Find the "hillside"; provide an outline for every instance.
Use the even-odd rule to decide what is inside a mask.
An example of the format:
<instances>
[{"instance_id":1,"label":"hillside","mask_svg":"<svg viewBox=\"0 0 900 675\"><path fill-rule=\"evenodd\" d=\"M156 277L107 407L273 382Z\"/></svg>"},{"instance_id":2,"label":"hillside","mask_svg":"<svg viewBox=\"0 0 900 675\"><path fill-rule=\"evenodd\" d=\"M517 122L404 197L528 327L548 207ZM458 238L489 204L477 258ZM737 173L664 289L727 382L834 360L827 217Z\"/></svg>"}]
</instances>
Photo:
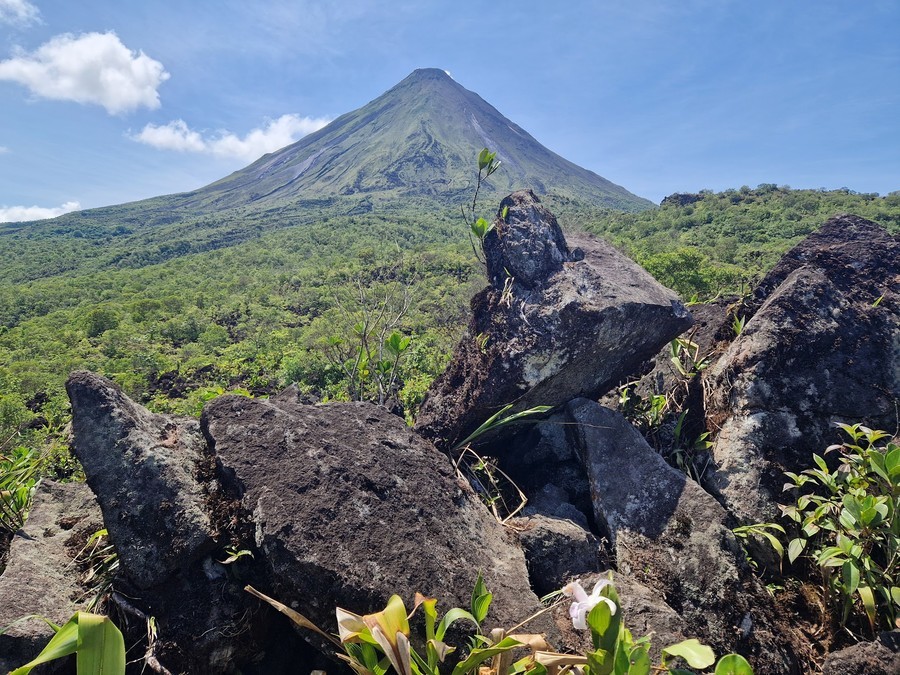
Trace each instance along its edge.
<instances>
[{"instance_id":1,"label":"hillside","mask_svg":"<svg viewBox=\"0 0 900 675\"><path fill-rule=\"evenodd\" d=\"M702 298L721 292L745 290L773 266L786 250L814 231L829 218L838 213L853 213L878 222L895 234L900 233L900 191L884 196L856 193L850 190L797 190L764 183L753 190L747 186L718 193L703 191L693 194L676 194L666 198L660 208L637 213L605 213L599 219L586 212L583 219L589 230L605 237L625 250L661 281L688 299L695 295Z\"/></svg>"},{"instance_id":2,"label":"hillside","mask_svg":"<svg viewBox=\"0 0 900 675\"><path fill-rule=\"evenodd\" d=\"M439 69L423 69L414 72L383 95L294 144L263 157L251 165L199 190L70 214L49 221L0 225L0 280L15 283L58 275L149 265L184 256L236 245L280 228L311 227L332 219L332 231L341 227L346 217L372 213L402 217L419 212L445 224L457 218L458 206L470 195L474 184L474 158L481 147L490 147L505 164L482 191L486 200L496 200L514 189L528 188L587 210L610 209L633 211L651 208L653 204L553 153L476 94L464 88Z\"/></svg>"}]
</instances>

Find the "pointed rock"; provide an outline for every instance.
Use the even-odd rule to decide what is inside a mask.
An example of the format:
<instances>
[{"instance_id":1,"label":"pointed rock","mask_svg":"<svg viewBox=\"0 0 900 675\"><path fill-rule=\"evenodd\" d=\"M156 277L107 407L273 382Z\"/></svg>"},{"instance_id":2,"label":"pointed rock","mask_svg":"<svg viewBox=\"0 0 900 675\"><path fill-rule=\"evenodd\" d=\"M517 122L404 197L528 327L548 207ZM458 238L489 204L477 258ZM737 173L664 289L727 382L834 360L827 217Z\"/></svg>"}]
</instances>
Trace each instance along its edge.
<instances>
[{"instance_id":1,"label":"pointed rock","mask_svg":"<svg viewBox=\"0 0 900 675\"><path fill-rule=\"evenodd\" d=\"M606 243L587 235L572 236L568 245L556 221L531 191L522 191L504 198L495 226L484 245L491 285L472 300L474 316L445 373L436 380L421 408L416 429L444 451L452 447L507 404L515 404L515 411L539 405L559 406L578 396L599 397L666 343L691 326L691 315L674 293L661 286L649 274Z\"/></svg>"},{"instance_id":2,"label":"pointed rock","mask_svg":"<svg viewBox=\"0 0 900 675\"><path fill-rule=\"evenodd\" d=\"M813 465L812 456L839 440L833 424L863 422L869 426L893 431L897 425L896 408L900 395L900 242L877 224L857 216L841 215L828 220L821 229L792 249L762 281L749 306L752 317L718 362L706 372L708 418L718 430L713 452L716 467L709 480L728 509L744 522L764 522L778 517L776 499L781 494L785 470L797 472Z\"/></svg>"},{"instance_id":3,"label":"pointed rock","mask_svg":"<svg viewBox=\"0 0 900 675\"><path fill-rule=\"evenodd\" d=\"M207 448L197 420L156 415L133 402L111 381L88 372L74 372L65 385L72 405L72 447L85 472L88 484L99 500L110 539L119 553L121 569L138 587L145 589L159 584L200 557L212 547L214 531L206 510L205 489L198 478L201 464L208 458Z\"/></svg>"},{"instance_id":4,"label":"pointed rock","mask_svg":"<svg viewBox=\"0 0 900 675\"><path fill-rule=\"evenodd\" d=\"M692 480L667 464L620 414L582 398L566 406L576 437L576 450L581 457L591 484L595 518L613 545L619 572L635 577L658 593L685 619L685 632L710 644L719 655L733 650L752 658L756 673L789 673L797 670L789 645L791 637L773 631L774 606L743 560L743 553L728 525L728 515L717 501Z\"/></svg>"}]
</instances>

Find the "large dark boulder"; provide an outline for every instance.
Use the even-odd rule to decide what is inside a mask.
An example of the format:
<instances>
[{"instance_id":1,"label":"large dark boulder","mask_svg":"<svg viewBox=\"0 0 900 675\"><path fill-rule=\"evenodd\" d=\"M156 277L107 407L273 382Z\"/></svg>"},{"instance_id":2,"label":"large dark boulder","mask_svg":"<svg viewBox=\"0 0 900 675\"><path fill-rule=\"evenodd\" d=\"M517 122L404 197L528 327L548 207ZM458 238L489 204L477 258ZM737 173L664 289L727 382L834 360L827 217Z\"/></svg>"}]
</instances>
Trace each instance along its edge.
<instances>
[{"instance_id":1,"label":"large dark boulder","mask_svg":"<svg viewBox=\"0 0 900 675\"><path fill-rule=\"evenodd\" d=\"M80 583L81 575L75 559L92 534L103 527L100 511L94 496L86 485L77 483L62 484L45 479L38 485L26 524L12 539L7 568L0 577L0 629L10 628L0 635L0 672L5 673L28 662L38 654L53 635L53 631L40 617L44 617L62 626L77 610L86 610L89 595Z\"/></svg>"},{"instance_id":2,"label":"large dark boulder","mask_svg":"<svg viewBox=\"0 0 900 675\"><path fill-rule=\"evenodd\" d=\"M605 242L587 235L570 236L567 243L554 217L529 190L505 197L493 231L486 237L484 246L490 285L472 299L473 316L446 372L435 381L420 410L416 430L444 450L452 447L505 405L513 403L516 411L539 405L559 406L578 396L595 397L607 391L667 342L691 326L691 315L673 292L662 287L645 271Z\"/></svg>"},{"instance_id":3,"label":"large dark boulder","mask_svg":"<svg viewBox=\"0 0 900 675\"><path fill-rule=\"evenodd\" d=\"M796 667L788 646L790 637L772 631L774 607L744 561L743 553L728 526L728 515L715 499L684 474L668 465L621 415L590 401L582 399L571 402L566 409L576 432L575 443L590 481L595 519L614 549L618 570L655 590L685 621L685 632L707 642L720 654L735 650L752 658L756 674L796 672Z\"/></svg>"},{"instance_id":4,"label":"large dark boulder","mask_svg":"<svg viewBox=\"0 0 900 675\"><path fill-rule=\"evenodd\" d=\"M201 482L202 466L208 462L206 445L197 420L153 414L130 399L110 380L81 370L72 374L66 384L73 411L72 448L84 469L88 484L98 497L110 539L118 551L121 570L142 590L158 585L212 549L214 533L206 505L207 487Z\"/></svg>"},{"instance_id":5,"label":"large dark boulder","mask_svg":"<svg viewBox=\"0 0 900 675\"><path fill-rule=\"evenodd\" d=\"M448 459L383 408L367 403L336 403L307 406L289 395L265 401L226 395L206 405L201 423L220 462L226 485L238 495L255 528L255 543L268 568L274 594L325 629L335 631L335 606L363 614L382 608L394 592L410 603L417 591L438 599L442 608L468 605L476 573L481 571L495 599L487 627L510 627L533 613L540 603L529 589L524 554L464 481L460 481Z\"/></svg>"},{"instance_id":6,"label":"large dark boulder","mask_svg":"<svg viewBox=\"0 0 900 675\"><path fill-rule=\"evenodd\" d=\"M875 223L856 216L842 215L828 220L820 229L788 253L761 283L745 311L752 315L737 338L707 374L707 414L712 430L717 431L713 453L716 467L709 480L729 510L746 523L777 518L775 503L784 482L783 470L799 471L812 465L812 455L837 441L834 422L863 422L873 428L895 429L900 389L900 242Z\"/></svg>"}]
</instances>

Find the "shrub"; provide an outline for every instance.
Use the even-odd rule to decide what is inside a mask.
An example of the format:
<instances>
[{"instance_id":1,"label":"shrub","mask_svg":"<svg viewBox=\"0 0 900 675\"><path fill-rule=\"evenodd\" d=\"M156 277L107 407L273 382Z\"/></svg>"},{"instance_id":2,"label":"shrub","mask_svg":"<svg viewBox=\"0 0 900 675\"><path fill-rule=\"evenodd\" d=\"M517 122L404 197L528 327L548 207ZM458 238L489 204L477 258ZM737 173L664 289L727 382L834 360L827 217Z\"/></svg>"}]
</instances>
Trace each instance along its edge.
<instances>
[{"instance_id":1,"label":"shrub","mask_svg":"<svg viewBox=\"0 0 900 675\"><path fill-rule=\"evenodd\" d=\"M795 502L782 508L783 515L795 522L796 534L788 543L788 558L792 562L804 553L820 568L824 588L843 626L854 613L864 613L873 632L878 624L889 628L900 627L900 468L900 446L891 441L883 442L890 434L858 425L838 424L848 439L844 443L830 446L824 453L840 453L838 467L832 470L821 455L812 455L816 466L797 473L785 472L791 482L785 485L785 491L801 491Z\"/></svg>"}]
</instances>

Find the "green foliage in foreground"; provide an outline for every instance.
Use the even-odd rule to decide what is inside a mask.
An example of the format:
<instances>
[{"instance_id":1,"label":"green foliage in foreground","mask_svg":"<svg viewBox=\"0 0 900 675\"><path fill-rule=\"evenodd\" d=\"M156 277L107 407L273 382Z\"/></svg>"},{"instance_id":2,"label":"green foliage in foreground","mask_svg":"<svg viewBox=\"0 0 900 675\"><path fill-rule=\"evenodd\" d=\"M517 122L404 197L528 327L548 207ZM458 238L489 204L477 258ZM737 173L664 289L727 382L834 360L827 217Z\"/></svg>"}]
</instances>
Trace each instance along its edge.
<instances>
[{"instance_id":1,"label":"green foliage in foreground","mask_svg":"<svg viewBox=\"0 0 900 675\"><path fill-rule=\"evenodd\" d=\"M650 635L635 639L625 626L618 596L611 581L600 580L588 596L577 581L558 592L573 598L570 614L576 629L591 631L593 649L583 654L564 654L553 651L542 635L515 632L542 613L556 606L552 604L508 631L496 628L486 635L481 627L493 599L479 572L468 609L452 608L438 621L437 600L417 593L412 611L408 613L401 598L393 594L384 610L366 615L359 615L341 608L336 609L339 634L337 638L326 633L297 611L249 586L246 590L284 614L301 627L313 631L332 642L343 653L338 655L359 675L385 675L392 671L398 675L441 675L443 665L450 654L458 656L451 675L546 675L562 667L580 675L648 675L652 672L688 675L693 672L671 664L682 661L692 668L704 670L716 664L714 675L752 675L753 670L742 656L730 653L717 662L712 649L693 638L663 648L661 663L652 666L650 655ZM477 629L466 646L445 643L449 626L461 620L471 623ZM411 635L410 619L421 606L424 614L424 635ZM416 645L423 645L424 655L419 653ZM513 661L515 650L520 652L518 660ZM526 648L531 653L521 656Z\"/></svg>"},{"instance_id":2,"label":"green foliage in foreground","mask_svg":"<svg viewBox=\"0 0 900 675\"><path fill-rule=\"evenodd\" d=\"M872 631L878 626L890 629L900 627L900 446L891 441L883 442L890 434L858 425L843 425L839 428L848 436L846 442L828 447L826 453L839 453L839 466L832 471L822 456L813 455L816 466L799 473L785 473L790 480L784 489L800 493L795 502L782 508L783 514L794 523L795 534L788 544L788 557L791 563L803 554L808 556L821 572L826 595L838 614L841 625L845 625L852 614L865 616Z\"/></svg>"},{"instance_id":3,"label":"green foliage in foreground","mask_svg":"<svg viewBox=\"0 0 900 675\"><path fill-rule=\"evenodd\" d=\"M47 621L56 633L38 656L27 664L12 671L9 675L28 675L34 667L74 654L76 654L77 675L122 675L125 671L125 649L123 635L108 617L78 611L65 625L59 627Z\"/></svg>"}]
</instances>

